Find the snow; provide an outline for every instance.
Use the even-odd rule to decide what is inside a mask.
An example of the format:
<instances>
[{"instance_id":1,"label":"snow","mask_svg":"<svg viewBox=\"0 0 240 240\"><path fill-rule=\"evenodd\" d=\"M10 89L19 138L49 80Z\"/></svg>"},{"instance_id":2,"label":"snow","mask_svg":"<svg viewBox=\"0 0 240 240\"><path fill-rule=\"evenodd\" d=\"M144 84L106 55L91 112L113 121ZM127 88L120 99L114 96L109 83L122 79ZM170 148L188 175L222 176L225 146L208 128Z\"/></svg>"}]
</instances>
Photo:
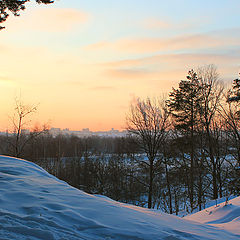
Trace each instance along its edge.
<instances>
[{"instance_id":1,"label":"snow","mask_svg":"<svg viewBox=\"0 0 240 240\"><path fill-rule=\"evenodd\" d=\"M218 228L227 230L239 235L240 235L240 197L236 197L236 198L229 200L228 204L227 205L223 202L217 205L213 206L210 207L201 211L185 217L185 219L186 219L209 225L218 227Z\"/></svg>"},{"instance_id":2,"label":"snow","mask_svg":"<svg viewBox=\"0 0 240 240\"><path fill-rule=\"evenodd\" d=\"M194 239L240 239L240 233L235 229L239 228L239 198L234 199L233 204L228 206L232 211L231 216L235 213L235 217L232 221L228 221L229 225L225 228L219 223L215 222L221 218L204 218L207 222L211 221L211 226L202 222L196 222L198 218L188 220L156 211L117 202L106 197L90 195L72 187L51 175L35 164L19 159L2 156L0 156L0 239L34 240L39 239L53 240L54 239L64 240L89 239L120 239L155 239L171 240Z\"/></svg>"},{"instance_id":3,"label":"snow","mask_svg":"<svg viewBox=\"0 0 240 240\"><path fill-rule=\"evenodd\" d=\"M218 205L223 202L226 202L226 197L221 197L223 198L218 198L216 202L216 200L209 200L204 203L204 206L201 206L205 209L203 211L212 206ZM194 209L191 214L185 210L179 212L178 215L178 216L183 217L191 215L195 213L199 212L199 208L198 207ZM229 195L231 196L228 196L229 201L230 200L237 197L238 196L233 195Z\"/></svg>"}]
</instances>

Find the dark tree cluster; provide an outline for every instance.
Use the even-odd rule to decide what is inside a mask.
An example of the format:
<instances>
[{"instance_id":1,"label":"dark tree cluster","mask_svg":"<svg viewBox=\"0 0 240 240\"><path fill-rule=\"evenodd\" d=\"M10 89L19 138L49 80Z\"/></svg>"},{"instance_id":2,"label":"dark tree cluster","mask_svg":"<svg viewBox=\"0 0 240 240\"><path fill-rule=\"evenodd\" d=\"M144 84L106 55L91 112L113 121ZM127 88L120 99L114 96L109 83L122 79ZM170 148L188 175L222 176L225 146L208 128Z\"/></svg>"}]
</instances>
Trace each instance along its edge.
<instances>
[{"instance_id":1,"label":"dark tree cluster","mask_svg":"<svg viewBox=\"0 0 240 240\"><path fill-rule=\"evenodd\" d=\"M155 109L151 103L149 110L158 109L150 116L147 108L143 108L146 104L144 100L139 100L135 105L135 112L132 107L127 121L132 127L128 128L130 133L134 134L138 140L138 144L143 150L147 157L146 164L149 172L147 186L149 190L148 197L148 207L154 207L154 195L157 191L149 191L158 185L158 181L165 181L164 194L159 195L160 199L164 196L168 199L166 207L172 214L173 210L177 213L179 209L179 203L177 200L180 196L185 197L186 208L190 213L196 208L202 209L207 199L216 199L225 195L239 192L240 187L239 182L240 151L239 146L239 103L238 99L239 93L239 81L234 79L233 88L230 92L233 96L229 98L224 91L224 88L220 81L215 65L209 65L198 68L197 71L190 70L185 80L180 81L178 88L173 88L166 101L167 107L165 115L161 114L161 106L159 105ZM162 179L156 180L161 174L157 171L158 165L165 169ZM158 146L158 141L154 136L164 136L165 136ZM174 182L177 178L178 193L176 194ZM163 122L171 122L170 128L168 124L163 128L161 127ZM172 172L177 173L173 179L171 179ZM151 158L151 153L154 149L155 156ZM181 168L182 173L178 172Z\"/></svg>"},{"instance_id":2,"label":"dark tree cluster","mask_svg":"<svg viewBox=\"0 0 240 240\"><path fill-rule=\"evenodd\" d=\"M9 13L11 13L16 16L19 16L19 13L26 8L26 3L31 1L29 0L1 0L0 3L0 23L6 21L9 16ZM37 0L35 1L39 4L43 3L44 4L50 4L54 2L54 0ZM2 26L0 26L0 29L5 28Z\"/></svg>"},{"instance_id":3,"label":"dark tree cluster","mask_svg":"<svg viewBox=\"0 0 240 240\"><path fill-rule=\"evenodd\" d=\"M238 78L236 79L234 79L233 82L233 86L231 90L229 91L228 100L230 102L235 102L240 101L240 79Z\"/></svg>"}]
</instances>

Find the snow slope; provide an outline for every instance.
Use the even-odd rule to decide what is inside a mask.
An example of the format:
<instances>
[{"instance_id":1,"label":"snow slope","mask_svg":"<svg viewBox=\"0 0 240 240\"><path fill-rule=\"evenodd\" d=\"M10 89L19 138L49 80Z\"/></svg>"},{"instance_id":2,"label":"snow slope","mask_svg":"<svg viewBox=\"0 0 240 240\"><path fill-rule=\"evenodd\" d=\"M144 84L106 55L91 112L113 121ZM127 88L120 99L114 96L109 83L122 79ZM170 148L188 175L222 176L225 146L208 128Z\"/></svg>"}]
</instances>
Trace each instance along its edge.
<instances>
[{"instance_id":1,"label":"snow slope","mask_svg":"<svg viewBox=\"0 0 240 240\"><path fill-rule=\"evenodd\" d=\"M195 208L192 212L191 214L185 210L179 212L178 215L178 216L183 217L185 217L193 214L199 212L199 209L197 208ZM204 210L208 208L216 205L216 200L209 200L205 202L204 206ZM219 205L221 203L226 202L226 197L221 197L223 198L218 198L217 201L217 205ZM237 197L236 195L231 195L227 198L230 200L233 199Z\"/></svg>"},{"instance_id":2,"label":"snow slope","mask_svg":"<svg viewBox=\"0 0 240 240\"><path fill-rule=\"evenodd\" d=\"M22 240L43 239L50 240L57 239L61 240L92 239L139 239L155 239L171 240L190 239L240 239L240 233L236 233L208 225L186 220L166 214L153 211L138 207L117 202L107 198L89 195L70 186L66 183L54 177L35 164L22 160L8 157L0 156L0 240L12 239Z\"/></svg>"},{"instance_id":3,"label":"snow slope","mask_svg":"<svg viewBox=\"0 0 240 240\"><path fill-rule=\"evenodd\" d=\"M216 206L213 206L191 215L186 216L185 219L207 224L218 227L222 229L228 230L239 235L240 235L240 197L236 197L236 198L229 200L228 204L226 205L224 201Z\"/></svg>"}]
</instances>

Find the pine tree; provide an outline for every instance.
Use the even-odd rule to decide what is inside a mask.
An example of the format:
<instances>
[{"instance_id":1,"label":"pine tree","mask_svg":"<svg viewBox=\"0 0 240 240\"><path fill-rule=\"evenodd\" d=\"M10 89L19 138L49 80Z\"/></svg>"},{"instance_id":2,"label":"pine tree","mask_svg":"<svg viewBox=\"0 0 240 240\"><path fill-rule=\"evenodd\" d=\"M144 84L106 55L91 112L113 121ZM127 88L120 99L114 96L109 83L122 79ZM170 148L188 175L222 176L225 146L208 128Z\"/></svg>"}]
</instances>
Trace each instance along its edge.
<instances>
[{"instance_id":1,"label":"pine tree","mask_svg":"<svg viewBox=\"0 0 240 240\"><path fill-rule=\"evenodd\" d=\"M189 181L188 180L189 192L189 196L191 208L191 212L194 208L194 163L194 136L198 129L201 122L200 120L201 116L202 96L201 92L202 88L198 78L197 74L193 69L188 72L187 80L180 81L178 89L173 89L169 96L168 105L170 111L174 122L174 126L177 130L181 131L182 134L186 136L189 141L188 145L191 147L190 152Z\"/></svg>"},{"instance_id":2,"label":"pine tree","mask_svg":"<svg viewBox=\"0 0 240 240\"><path fill-rule=\"evenodd\" d=\"M229 102L238 101L240 101L240 78L236 78L238 79L234 79L233 82L232 90L230 91L228 99Z\"/></svg>"},{"instance_id":3,"label":"pine tree","mask_svg":"<svg viewBox=\"0 0 240 240\"><path fill-rule=\"evenodd\" d=\"M201 97L201 92L202 88L196 73L192 70L188 72L187 80L181 80L179 84L179 89L173 89L169 96L170 98L168 101L168 106L171 112L174 121L174 125L176 129L180 130L186 133L194 133L198 126L200 121L201 105L202 98Z\"/></svg>"},{"instance_id":4,"label":"pine tree","mask_svg":"<svg viewBox=\"0 0 240 240\"><path fill-rule=\"evenodd\" d=\"M233 179L235 179L231 182L231 186L237 194L238 193L240 192L240 148L239 144L240 138L239 130L240 110L240 72L239 74L239 78L233 80L232 88L229 92L227 97L228 107L229 107L228 112L225 112L225 113L227 117L227 122L230 129L232 130L233 134L238 141L238 147L237 145L238 153L238 165L236 166L235 173Z\"/></svg>"}]
</instances>

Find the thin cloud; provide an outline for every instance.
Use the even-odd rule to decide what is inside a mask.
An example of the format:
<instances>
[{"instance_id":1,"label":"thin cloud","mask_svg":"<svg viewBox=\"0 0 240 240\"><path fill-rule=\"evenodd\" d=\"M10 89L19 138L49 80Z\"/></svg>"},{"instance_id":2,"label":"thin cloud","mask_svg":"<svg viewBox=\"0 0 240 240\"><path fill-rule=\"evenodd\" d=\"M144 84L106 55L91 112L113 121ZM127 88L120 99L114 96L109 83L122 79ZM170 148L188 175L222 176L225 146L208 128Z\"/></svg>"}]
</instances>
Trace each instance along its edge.
<instances>
[{"instance_id":1,"label":"thin cloud","mask_svg":"<svg viewBox=\"0 0 240 240\"><path fill-rule=\"evenodd\" d=\"M9 77L5 75L0 75L0 81L1 87L6 86L10 87L15 86L16 82L12 79Z\"/></svg>"},{"instance_id":2,"label":"thin cloud","mask_svg":"<svg viewBox=\"0 0 240 240\"><path fill-rule=\"evenodd\" d=\"M126 83L126 82L130 82L135 83L137 79L138 84L144 84L148 83L150 87L155 81L161 82L162 85L165 85L167 82L167 86L169 82L170 81L175 79L170 77L174 76L178 75L175 73L181 73L184 71L179 71L175 68L170 71L161 70L157 70L149 71L144 74L134 70L114 69L113 69L106 71L107 76L109 76L113 79L118 80L116 79L120 79Z\"/></svg>"},{"instance_id":3,"label":"thin cloud","mask_svg":"<svg viewBox=\"0 0 240 240\"><path fill-rule=\"evenodd\" d=\"M170 22L164 21L157 19L153 18L150 18L146 19L141 23L144 28L149 29L165 29L172 28L173 26Z\"/></svg>"},{"instance_id":4,"label":"thin cloud","mask_svg":"<svg viewBox=\"0 0 240 240\"><path fill-rule=\"evenodd\" d=\"M147 18L140 22L140 26L146 29L151 30L173 30L194 29L199 28L204 25L208 24L212 21L211 17L207 16L205 16L204 19L195 19L197 18L191 19L184 19L186 20L176 22L166 18L163 20L156 18Z\"/></svg>"},{"instance_id":5,"label":"thin cloud","mask_svg":"<svg viewBox=\"0 0 240 240\"><path fill-rule=\"evenodd\" d=\"M76 80L77 81L71 80L66 80L68 81L64 81L64 84L75 86L78 87L76 86L83 87L86 85L84 83Z\"/></svg>"},{"instance_id":6,"label":"thin cloud","mask_svg":"<svg viewBox=\"0 0 240 240\"><path fill-rule=\"evenodd\" d=\"M149 75L153 73L147 69L137 69L133 68L123 69L119 68L121 69L111 69L106 71L109 75L115 78L115 77L123 79L122 78L130 79L129 78L135 79L136 78L144 78Z\"/></svg>"},{"instance_id":7,"label":"thin cloud","mask_svg":"<svg viewBox=\"0 0 240 240\"><path fill-rule=\"evenodd\" d=\"M32 10L29 14L23 15L18 19L14 18L10 19L8 27L8 31L24 30L29 30L47 32L64 32L73 30L76 26L81 25L87 22L89 18L89 14L76 9L66 8L42 8Z\"/></svg>"},{"instance_id":8,"label":"thin cloud","mask_svg":"<svg viewBox=\"0 0 240 240\"><path fill-rule=\"evenodd\" d=\"M130 53L136 54L145 53L149 53L161 51L182 50L195 50L212 49L221 47L228 47L232 45L239 45L240 40L240 36L233 36L224 34L224 30L220 32L215 32L203 34L198 34L185 36L178 36L171 38L128 38L120 39L114 42L107 41L101 42L86 46L84 50L97 51L95 50L106 51L112 51Z\"/></svg>"},{"instance_id":9,"label":"thin cloud","mask_svg":"<svg viewBox=\"0 0 240 240\"><path fill-rule=\"evenodd\" d=\"M90 44L84 47L83 49L86 50L97 50L105 48L108 48L111 43L107 41L102 41L92 44Z\"/></svg>"},{"instance_id":10,"label":"thin cloud","mask_svg":"<svg viewBox=\"0 0 240 240\"><path fill-rule=\"evenodd\" d=\"M10 78L6 76L0 75L0 81L9 82L10 82L13 80L11 79Z\"/></svg>"},{"instance_id":11,"label":"thin cloud","mask_svg":"<svg viewBox=\"0 0 240 240\"><path fill-rule=\"evenodd\" d=\"M116 90L116 88L111 86L95 86L97 87L93 87L89 88L89 90L96 91L111 91Z\"/></svg>"},{"instance_id":12,"label":"thin cloud","mask_svg":"<svg viewBox=\"0 0 240 240\"><path fill-rule=\"evenodd\" d=\"M215 54L197 53L193 54L189 53L177 54L164 54L154 55L149 57L145 57L136 59L132 59L124 60L109 62L102 63L102 66L107 67L113 69L121 69L141 67L145 66L154 65L157 67L160 67L157 65L163 65L164 63L164 68L166 67L165 65L173 64L176 65L194 64L200 64L203 62L207 62L219 64L226 64L226 62L230 64L231 64L240 60L240 54L239 50L237 55L236 50L235 52L223 54Z\"/></svg>"},{"instance_id":13,"label":"thin cloud","mask_svg":"<svg viewBox=\"0 0 240 240\"><path fill-rule=\"evenodd\" d=\"M187 73L191 68L195 69L202 65L209 64L215 64L219 68L220 74L224 78L228 78L238 72L240 66L235 64L240 62L240 53L238 56L225 54L165 54L131 60L117 61L113 62L105 63L105 76L115 80L120 79L125 82L135 82L136 80L140 83L148 82L151 86L156 86L167 89L170 85L172 86L181 79L185 79Z\"/></svg>"}]
</instances>

